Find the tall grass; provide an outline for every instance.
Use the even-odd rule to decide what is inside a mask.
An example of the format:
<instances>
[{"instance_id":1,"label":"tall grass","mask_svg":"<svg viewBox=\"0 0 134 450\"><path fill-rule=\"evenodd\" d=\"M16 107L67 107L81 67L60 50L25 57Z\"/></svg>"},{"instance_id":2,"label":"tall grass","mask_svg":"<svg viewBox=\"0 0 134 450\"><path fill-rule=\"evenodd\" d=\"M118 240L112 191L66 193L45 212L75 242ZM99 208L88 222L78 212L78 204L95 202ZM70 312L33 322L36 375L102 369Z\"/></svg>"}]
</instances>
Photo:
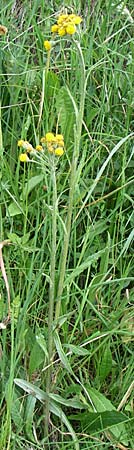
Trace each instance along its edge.
<instances>
[{"instance_id":1,"label":"tall grass","mask_svg":"<svg viewBox=\"0 0 134 450\"><path fill-rule=\"evenodd\" d=\"M48 2L45 6L43 1L17 2L12 0L1 5L1 24L8 28L8 34L0 37L1 57L1 103L0 126L1 188L0 226L1 234L1 281L0 316L1 338L0 351L1 419L0 450L36 449L89 449L134 448L133 429L133 386L134 298L133 227L134 220L133 209L133 77L134 73L133 2L89 1ZM47 132L59 133L64 135L65 152L59 159L46 153L30 156L29 163L20 163L17 143L19 139L27 140L35 147ZM53 37L51 27L56 21L58 16L67 12L81 15L83 20L74 36ZM42 42L52 39L52 45L49 59ZM9 305L8 288L10 293L11 305Z\"/></svg>"}]
</instances>

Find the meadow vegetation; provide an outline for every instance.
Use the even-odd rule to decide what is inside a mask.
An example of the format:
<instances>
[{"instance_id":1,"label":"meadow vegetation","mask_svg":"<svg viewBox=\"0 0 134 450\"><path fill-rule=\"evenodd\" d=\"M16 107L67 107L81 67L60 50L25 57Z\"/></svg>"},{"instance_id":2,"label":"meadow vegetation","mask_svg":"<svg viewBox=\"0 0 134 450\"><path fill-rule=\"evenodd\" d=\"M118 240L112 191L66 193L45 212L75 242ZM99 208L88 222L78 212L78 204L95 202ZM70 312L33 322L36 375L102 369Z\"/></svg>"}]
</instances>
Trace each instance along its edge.
<instances>
[{"instance_id":1,"label":"meadow vegetation","mask_svg":"<svg viewBox=\"0 0 134 450\"><path fill-rule=\"evenodd\" d=\"M0 162L1 201L0 206L0 264L1 268L0 291L0 450L45 450L50 449L73 450L134 449L133 393L134 385L134 274L133 244L134 232L134 170L134 6L132 1L88 0L46 1L42 0L1 0L0 51Z\"/></svg>"}]
</instances>

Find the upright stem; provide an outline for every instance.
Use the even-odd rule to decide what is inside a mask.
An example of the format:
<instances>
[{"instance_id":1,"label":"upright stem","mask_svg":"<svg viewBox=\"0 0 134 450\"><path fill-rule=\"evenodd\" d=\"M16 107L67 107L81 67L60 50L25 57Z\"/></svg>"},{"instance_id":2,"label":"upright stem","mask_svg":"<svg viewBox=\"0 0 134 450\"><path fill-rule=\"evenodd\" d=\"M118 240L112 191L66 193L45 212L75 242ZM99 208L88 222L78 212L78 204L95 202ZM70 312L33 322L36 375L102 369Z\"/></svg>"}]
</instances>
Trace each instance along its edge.
<instances>
[{"instance_id":1,"label":"upright stem","mask_svg":"<svg viewBox=\"0 0 134 450\"><path fill-rule=\"evenodd\" d=\"M3 154L3 145L2 132L1 117L1 100L0 102L0 155L2 158Z\"/></svg>"},{"instance_id":2,"label":"upright stem","mask_svg":"<svg viewBox=\"0 0 134 450\"><path fill-rule=\"evenodd\" d=\"M50 277L49 300L48 323L48 364L49 366L47 370L46 383L46 392L48 396L46 403L45 420L45 428L46 436L48 436L49 416L49 397L51 382L51 378L52 368L51 363L53 351L53 322L54 308L55 286L55 275L56 253L56 249L57 215L57 193L56 180L55 165L55 161L53 160L51 171L53 190L52 213L52 229L51 234L52 232L51 241L51 250L50 273Z\"/></svg>"},{"instance_id":3,"label":"upright stem","mask_svg":"<svg viewBox=\"0 0 134 450\"><path fill-rule=\"evenodd\" d=\"M80 102L78 114L76 120L76 124L74 136L74 147L71 167L70 182L68 209L66 223L66 232L64 236L63 249L62 249L60 265L60 271L58 288L57 295L57 302L55 312L55 318L57 322L60 315L61 307L61 299L64 286L64 282L66 267L68 251L70 235L71 228L71 224L73 208L74 195L76 182L77 165L79 154L80 143L82 127L85 100L86 86L85 69L83 55L79 43L75 40L75 44L77 48L79 55L81 71L80 86Z\"/></svg>"}]
</instances>

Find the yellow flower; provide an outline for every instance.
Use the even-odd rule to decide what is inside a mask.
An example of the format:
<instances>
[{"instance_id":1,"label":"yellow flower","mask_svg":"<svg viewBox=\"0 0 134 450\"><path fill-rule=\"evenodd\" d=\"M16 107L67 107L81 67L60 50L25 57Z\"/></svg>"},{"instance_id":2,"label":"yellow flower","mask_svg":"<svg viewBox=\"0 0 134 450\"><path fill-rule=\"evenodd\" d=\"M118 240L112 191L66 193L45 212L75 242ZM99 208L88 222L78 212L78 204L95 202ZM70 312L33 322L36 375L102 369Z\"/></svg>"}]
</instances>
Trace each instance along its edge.
<instances>
[{"instance_id":1,"label":"yellow flower","mask_svg":"<svg viewBox=\"0 0 134 450\"><path fill-rule=\"evenodd\" d=\"M44 46L46 51L50 51L51 49L51 42L47 40L44 41Z\"/></svg>"},{"instance_id":2,"label":"yellow flower","mask_svg":"<svg viewBox=\"0 0 134 450\"><path fill-rule=\"evenodd\" d=\"M37 151L42 151L43 149L44 148L40 145L37 145L36 148Z\"/></svg>"},{"instance_id":3,"label":"yellow flower","mask_svg":"<svg viewBox=\"0 0 134 450\"><path fill-rule=\"evenodd\" d=\"M57 142L59 140L64 140L63 135L61 134L56 134L56 138Z\"/></svg>"},{"instance_id":4,"label":"yellow flower","mask_svg":"<svg viewBox=\"0 0 134 450\"><path fill-rule=\"evenodd\" d=\"M58 25L54 24L51 28L51 32L54 33L56 33L58 30Z\"/></svg>"},{"instance_id":5,"label":"yellow flower","mask_svg":"<svg viewBox=\"0 0 134 450\"><path fill-rule=\"evenodd\" d=\"M70 22L71 22L78 25L79 24L82 22L82 18L81 17L74 14L70 14L69 17Z\"/></svg>"},{"instance_id":6,"label":"yellow flower","mask_svg":"<svg viewBox=\"0 0 134 450\"><path fill-rule=\"evenodd\" d=\"M58 27L58 32L59 36L64 36L66 33L66 28L65 28L61 26Z\"/></svg>"},{"instance_id":7,"label":"yellow flower","mask_svg":"<svg viewBox=\"0 0 134 450\"><path fill-rule=\"evenodd\" d=\"M40 141L42 143L46 143L46 138L44 137L42 137Z\"/></svg>"},{"instance_id":8,"label":"yellow flower","mask_svg":"<svg viewBox=\"0 0 134 450\"><path fill-rule=\"evenodd\" d=\"M28 152L34 151L34 149L32 145L27 141L21 140L19 140L18 143L18 147L22 147Z\"/></svg>"},{"instance_id":9,"label":"yellow flower","mask_svg":"<svg viewBox=\"0 0 134 450\"><path fill-rule=\"evenodd\" d=\"M51 143L47 143L47 148L50 153L54 153L54 149Z\"/></svg>"},{"instance_id":10,"label":"yellow flower","mask_svg":"<svg viewBox=\"0 0 134 450\"><path fill-rule=\"evenodd\" d=\"M63 148L59 147L58 146L55 150L55 152L54 152L56 156L61 156L65 153L64 152Z\"/></svg>"},{"instance_id":11,"label":"yellow flower","mask_svg":"<svg viewBox=\"0 0 134 450\"><path fill-rule=\"evenodd\" d=\"M25 140L19 140L18 143L18 147L23 147L24 141Z\"/></svg>"},{"instance_id":12,"label":"yellow flower","mask_svg":"<svg viewBox=\"0 0 134 450\"><path fill-rule=\"evenodd\" d=\"M75 24L77 25L81 23L82 22L82 18L79 16L75 16L74 21Z\"/></svg>"},{"instance_id":13,"label":"yellow flower","mask_svg":"<svg viewBox=\"0 0 134 450\"><path fill-rule=\"evenodd\" d=\"M47 134L46 132L45 139L46 137L46 142L52 142L54 138L54 134L50 132L48 132Z\"/></svg>"},{"instance_id":14,"label":"yellow flower","mask_svg":"<svg viewBox=\"0 0 134 450\"><path fill-rule=\"evenodd\" d=\"M57 21L58 25L63 24L63 22L64 22L68 19L69 15L68 14L64 14L59 16Z\"/></svg>"},{"instance_id":15,"label":"yellow flower","mask_svg":"<svg viewBox=\"0 0 134 450\"><path fill-rule=\"evenodd\" d=\"M64 140L63 135L59 134L56 135L56 140L57 144L61 147L64 147Z\"/></svg>"},{"instance_id":16,"label":"yellow flower","mask_svg":"<svg viewBox=\"0 0 134 450\"><path fill-rule=\"evenodd\" d=\"M22 162L28 162L29 160L27 153L21 153L19 156L19 160Z\"/></svg>"},{"instance_id":17,"label":"yellow flower","mask_svg":"<svg viewBox=\"0 0 134 450\"><path fill-rule=\"evenodd\" d=\"M24 149L28 151L26 152L30 152L35 150L34 149L32 145L27 141L24 141L23 146Z\"/></svg>"},{"instance_id":18,"label":"yellow flower","mask_svg":"<svg viewBox=\"0 0 134 450\"><path fill-rule=\"evenodd\" d=\"M8 30L5 26L1 25L0 26L0 35L3 35L7 34Z\"/></svg>"},{"instance_id":19,"label":"yellow flower","mask_svg":"<svg viewBox=\"0 0 134 450\"><path fill-rule=\"evenodd\" d=\"M75 25L70 23L70 24L67 25L66 29L66 33L71 35L75 33L76 32L76 28Z\"/></svg>"}]
</instances>

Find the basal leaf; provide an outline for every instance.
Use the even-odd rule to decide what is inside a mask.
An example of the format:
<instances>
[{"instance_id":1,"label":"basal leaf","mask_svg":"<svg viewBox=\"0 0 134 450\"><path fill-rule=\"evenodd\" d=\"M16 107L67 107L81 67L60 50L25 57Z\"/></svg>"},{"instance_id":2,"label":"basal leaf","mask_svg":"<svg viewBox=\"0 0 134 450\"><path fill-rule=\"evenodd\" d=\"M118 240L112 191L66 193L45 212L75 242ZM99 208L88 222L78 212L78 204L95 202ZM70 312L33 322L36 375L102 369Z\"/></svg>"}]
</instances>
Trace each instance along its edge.
<instances>
[{"instance_id":1,"label":"basal leaf","mask_svg":"<svg viewBox=\"0 0 134 450\"><path fill-rule=\"evenodd\" d=\"M62 346L57 330L56 332L55 330L54 335L54 340L57 351L60 359L63 365L69 373L72 373L72 370L70 364L68 360L68 358L65 353Z\"/></svg>"},{"instance_id":2,"label":"basal leaf","mask_svg":"<svg viewBox=\"0 0 134 450\"><path fill-rule=\"evenodd\" d=\"M109 399L108 399L102 394L95 389L90 387L86 386L86 388L97 412L113 411L117 412L116 409ZM128 445L127 433L126 432L125 424L121 423L117 426L113 424L112 428L109 428L112 433L114 436L118 441L120 440L124 445Z\"/></svg>"}]
</instances>

